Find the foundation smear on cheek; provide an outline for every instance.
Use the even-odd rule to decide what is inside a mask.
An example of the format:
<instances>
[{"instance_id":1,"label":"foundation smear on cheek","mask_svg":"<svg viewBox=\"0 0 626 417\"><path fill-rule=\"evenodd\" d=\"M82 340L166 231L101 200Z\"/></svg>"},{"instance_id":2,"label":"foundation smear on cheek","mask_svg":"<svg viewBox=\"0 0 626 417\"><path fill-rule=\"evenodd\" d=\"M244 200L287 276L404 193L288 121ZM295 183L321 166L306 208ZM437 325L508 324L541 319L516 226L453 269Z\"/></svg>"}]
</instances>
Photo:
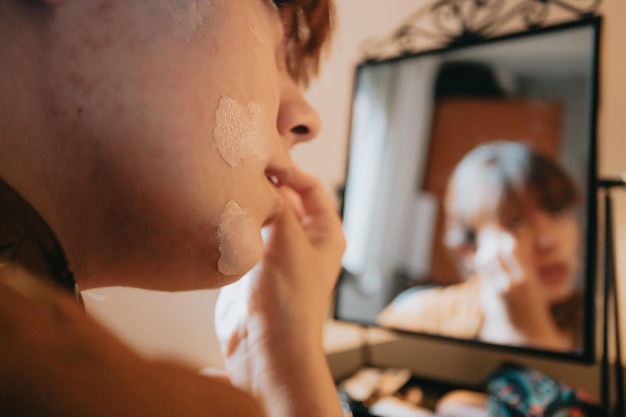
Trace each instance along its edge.
<instances>
[{"instance_id":1,"label":"foundation smear on cheek","mask_svg":"<svg viewBox=\"0 0 626 417\"><path fill-rule=\"evenodd\" d=\"M227 276L238 275L243 275L255 266L257 262L261 259L263 252L263 243L259 232L253 220L248 216L247 211L241 208L236 202L229 200L225 208L220 217L217 229L217 236L219 244L219 250L220 256L217 266L219 272Z\"/></svg>"},{"instance_id":2,"label":"foundation smear on cheek","mask_svg":"<svg viewBox=\"0 0 626 417\"><path fill-rule=\"evenodd\" d=\"M158 1L152 0L144 0L141 4L151 12L158 11L165 12L176 31L180 33L180 37L186 42L190 42L196 32L200 27L204 26L207 19L213 12L213 0L162 0Z\"/></svg>"},{"instance_id":3,"label":"foundation smear on cheek","mask_svg":"<svg viewBox=\"0 0 626 417\"><path fill-rule=\"evenodd\" d=\"M240 161L250 157L254 157L262 161L267 160L269 155L268 144L264 134L265 113L259 104L249 104L245 106L228 96L224 94L219 101L215 116L215 124L213 135L215 145L220 155L229 166L236 167Z\"/></svg>"}]
</instances>

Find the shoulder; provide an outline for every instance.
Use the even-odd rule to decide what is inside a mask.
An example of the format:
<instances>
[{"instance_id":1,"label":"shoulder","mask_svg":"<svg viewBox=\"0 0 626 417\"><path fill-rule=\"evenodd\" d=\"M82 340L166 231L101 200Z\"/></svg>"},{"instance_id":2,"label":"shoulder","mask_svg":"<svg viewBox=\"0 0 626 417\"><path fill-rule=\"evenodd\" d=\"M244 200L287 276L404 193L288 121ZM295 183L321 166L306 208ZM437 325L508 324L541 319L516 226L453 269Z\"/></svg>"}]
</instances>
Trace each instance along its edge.
<instances>
[{"instance_id":1,"label":"shoulder","mask_svg":"<svg viewBox=\"0 0 626 417\"><path fill-rule=\"evenodd\" d=\"M18 269L12 270L0 271L0 393L0 409L11 415L38 415L75 417L88 415L92 416L133 415L203 417L234 415L245 417L260 417L263 412L253 397L219 378L202 376L193 370L179 364L151 361L139 356L87 315L72 297Z\"/></svg>"},{"instance_id":2,"label":"shoulder","mask_svg":"<svg viewBox=\"0 0 626 417\"><path fill-rule=\"evenodd\" d=\"M464 282L443 287L438 287L423 289L408 289L395 298L379 315L377 319L378 324L402 330L441 334L456 337L475 337L482 322L482 316L479 303L478 286L474 278Z\"/></svg>"},{"instance_id":3,"label":"shoulder","mask_svg":"<svg viewBox=\"0 0 626 417\"><path fill-rule=\"evenodd\" d=\"M424 331L432 321L433 315L437 315L439 310L440 300L445 289L437 287L416 287L405 290L401 293L387 306L383 310L377 317L378 324L398 329L414 331Z\"/></svg>"}]
</instances>

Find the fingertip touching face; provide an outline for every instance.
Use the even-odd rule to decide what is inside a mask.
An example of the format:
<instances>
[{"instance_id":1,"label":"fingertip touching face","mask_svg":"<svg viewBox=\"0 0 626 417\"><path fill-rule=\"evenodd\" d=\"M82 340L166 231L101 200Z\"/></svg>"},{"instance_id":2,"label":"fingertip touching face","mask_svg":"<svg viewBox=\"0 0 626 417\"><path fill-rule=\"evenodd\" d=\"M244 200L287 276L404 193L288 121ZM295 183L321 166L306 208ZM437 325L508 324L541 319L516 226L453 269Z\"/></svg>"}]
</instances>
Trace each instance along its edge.
<instances>
[{"instance_id":1,"label":"fingertip touching face","mask_svg":"<svg viewBox=\"0 0 626 417\"><path fill-rule=\"evenodd\" d=\"M288 178L292 163L287 150L294 144L314 138L319 130L319 120L288 73L282 21L277 8L268 0L141 0L65 1L56 11L50 25L46 78L41 87L50 135L47 158L52 161L46 175L54 179L49 218L83 287L125 285L168 290L220 287L240 277L259 261L263 252L260 229L279 213L282 203L277 188Z\"/></svg>"}]
</instances>

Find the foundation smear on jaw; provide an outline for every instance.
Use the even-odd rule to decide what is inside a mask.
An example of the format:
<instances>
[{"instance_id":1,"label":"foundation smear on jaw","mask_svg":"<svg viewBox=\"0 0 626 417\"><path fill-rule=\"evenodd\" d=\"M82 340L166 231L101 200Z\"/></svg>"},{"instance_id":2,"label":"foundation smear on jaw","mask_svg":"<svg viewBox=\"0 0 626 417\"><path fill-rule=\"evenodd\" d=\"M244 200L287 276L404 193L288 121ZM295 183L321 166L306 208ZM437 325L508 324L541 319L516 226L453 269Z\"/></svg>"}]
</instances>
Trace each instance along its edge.
<instances>
[{"instance_id":1,"label":"foundation smear on jaw","mask_svg":"<svg viewBox=\"0 0 626 417\"><path fill-rule=\"evenodd\" d=\"M254 157L262 161L267 160L269 155L268 142L264 136L266 119L263 109L260 105L256 104L243 105L227 95L223 94L219 101L215 116L215 126L213 132L214 143L220 155L229 166L236 167L240 161L250 157Z\"/></svg>"},{"instance_id":2,"label":"foundation smear on jaw","mask_svg":"<svg viewBox=\"0 0 626 417\"><path fill-rule=\"evenodd\" d=\"M220 217L217 229L218 247L220 255L217 266L219 272L227 276L238 275L243 275L255 266L257 262L261 259L263 252L263 244L258 230L254 222L247 213L247 210L242 209L236 202L229 200L225 208Z\"/></svg>"}]
</instances>

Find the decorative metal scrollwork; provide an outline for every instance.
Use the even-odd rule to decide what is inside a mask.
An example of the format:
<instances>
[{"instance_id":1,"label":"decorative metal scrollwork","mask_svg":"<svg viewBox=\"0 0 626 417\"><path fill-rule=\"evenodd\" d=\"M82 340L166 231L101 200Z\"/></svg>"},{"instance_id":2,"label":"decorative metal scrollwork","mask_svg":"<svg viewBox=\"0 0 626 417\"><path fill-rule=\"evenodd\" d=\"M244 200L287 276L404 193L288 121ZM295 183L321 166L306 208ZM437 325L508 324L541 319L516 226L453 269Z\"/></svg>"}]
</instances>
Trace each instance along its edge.
<instances>
[{"instance_id":1,"label":"decorative metal scrollwork","mask_svg":"<svg viewBox=\"0 0 626 417\"><path fill-rule=\"evenodd\" d=\"M432 3L422 7L410 16L393 32L383 39L366 41L363 46L363 54L366 59L380 59L390 56L397 56L418 51L423 48L424 43L437 47L469 43L499 35L507 26L531 30L545 26L551 22L553 15L558 14L568 20L584 18L594 16L602 0L437 0Z\"/></svg>"}]
</instances>

